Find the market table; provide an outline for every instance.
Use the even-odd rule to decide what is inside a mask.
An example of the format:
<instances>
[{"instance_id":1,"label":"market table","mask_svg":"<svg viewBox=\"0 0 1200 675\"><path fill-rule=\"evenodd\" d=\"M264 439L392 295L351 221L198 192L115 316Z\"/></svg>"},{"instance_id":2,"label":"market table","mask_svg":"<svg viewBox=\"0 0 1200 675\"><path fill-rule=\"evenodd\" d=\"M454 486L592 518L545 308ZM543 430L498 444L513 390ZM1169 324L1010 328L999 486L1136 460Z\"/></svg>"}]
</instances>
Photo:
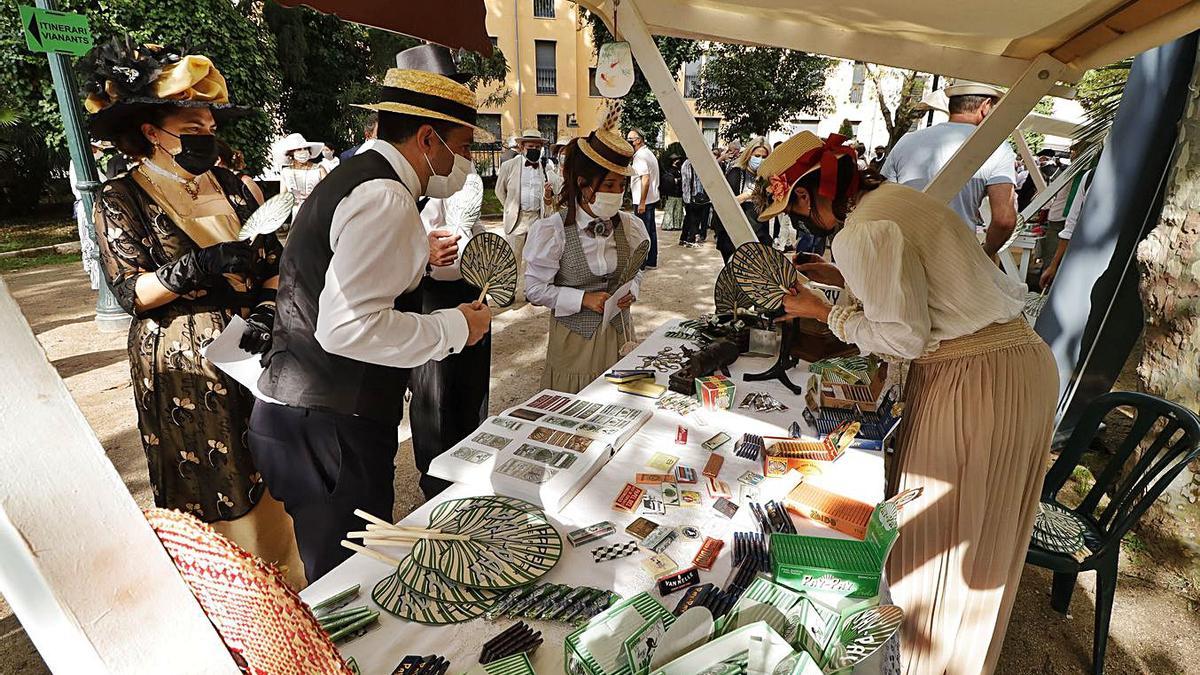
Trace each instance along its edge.
<instances>
[{"instance_id":1,"label":"market table","mask_svg":"<svg viewBox=\"0 0 1200 675\"><path fill-rule=\"evenodd\" d=\"M652 410L655 414L562 511L545 511L564 539L563 558L541 581L608 588L626 597L649 589L658 597L654 579L640 566L647 553L595 564L589 551L596 546L630 540L624 529L637 515L615 511L610 506L620 488L638 472L650 471L645 464L655 451L679 456L681 464L701 470L709 454L700 444L722 430L735 440L745 433L781 436L794 420L806 427L801 415L804 401L777 382L742 382L742 374L766 371L775 359L743 356L730 369L736 385L735 408L729 411L696 411L685 416L656 408L654 400L618 392L616 387L600 378L578 394L586 399ZM354 657L364 675L387 675L408 654L436 654L449 658L452 673L461 673L475 664L483 644L517 620L489 622L484 619L442 626L430 626L401 620L381 610L379 623L366 634L338 645L344 657ZM716 512L702 485L696 485L705 501L700 507L669 507L666 514L645 516L662 525L698 527L702 538L691 540L680 537L665 552L682 568L689 566L705 535L727 542L711 572L701 572L701 583L723 584L730 570L733 531L758 531L749 509L743 505L731 520ZM823 474L807 479L867 503L877 503L884 495L883 453L850 449ZM388 565L358 553L307 588L300 596L311 605L354 584L361 584L360 596L349 606L376 606L369 596L374 585L393 571ZM560 623L528 621L545 639L532 660L539 675L564 672L563 641L572 628ZM675 321L662 325L614 368L641 368L642 356L687 343L664 335L679 325ZM457 483L404 518L400 524L426 526L431 509L446 500L481 494L479 487ZM761 463L735 457L731 441L718 450L726 458L720 474L737 496L738 476L749 469L761 473ZM565 533L606 519L614 523L618 533L576 549L566 542ZM780 413L736 409L748 392L767 392L790 408ZM783 498L800 480L794 471L786 477L765 480L759 487L759 501ZM795 517L798 533L834 537L845 536L814 522ZM857 673L880 673L882 656L878 653L858 667ZM803 362L789 374L793 382L802 386L809 374ZM688 445L675 444L677 425L688 427ZM382 552L399 559L406 553L405 548L376 547ZM663 605L673 609L681 593L662 598ZM666 385L669 373L657 373L656 381Z\"/></svg>"}]
</instances>

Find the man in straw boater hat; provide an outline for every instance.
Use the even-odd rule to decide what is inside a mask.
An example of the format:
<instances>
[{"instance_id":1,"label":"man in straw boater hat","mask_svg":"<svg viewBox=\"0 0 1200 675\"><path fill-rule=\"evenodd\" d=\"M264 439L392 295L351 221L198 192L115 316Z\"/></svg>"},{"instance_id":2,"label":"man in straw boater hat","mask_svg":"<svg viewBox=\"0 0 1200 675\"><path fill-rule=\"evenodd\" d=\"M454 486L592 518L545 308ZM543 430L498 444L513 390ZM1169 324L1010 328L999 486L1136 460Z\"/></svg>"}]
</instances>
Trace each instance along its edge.
<instances>
[{"instance_id":1,"label":"man in straw boater hat","mask_svg":"<svg viewBox=\"0 0 1200 675\"><path fill-rule=\"evenodd\" d=\"M886 565L892 597L905 613L900 649L905 673L991 673L996 666L1030 539L1052 434L1057 395L1057 375L1049 348L1022 317L1026 287L999 270L979 245L976 236L946 204L907 186L886 182L875 172L858 168L854 151L836 134L823 141L809 132L801 132L778 147L761 165L755 197L762 206L760 220L785 212L816 234L831 235L835 265L823 262L799 265L812 280L845 288L848 302L832 307L821 293L799 286L784 298L785 318L810 318L827 323L833 335L870 353L911 360L905 392L905 419L888 474L888 495L923 487L921 499L900 513L899 540Z\"/></svg>"},{"instance_id":2,"label":"man in straw boater hat","mask_svg":"<svg viewBox=\"0 0 1200 675\"><path fill-rule=\"evenodd\" d=\"M296 217L281 264L277 322L259 385L263 392L281 404L258 402L252 415L250 436L253 454L264 478L294 519L296 534L308 579L319 578L350 555L339 543L348 530L359 529L353 511L361 509L391 521L397 432L412 368L458 353L481 340L490 329L491 311L477 301L423 315L418 287L430 261L430 246L417 206L418 197L446 198L460 190L472 168L470 147L475 134L488 135L476 125L475 97L469 88L443 75L414 69L391 68L387 71L379 102L357 106L379 113L377 136L317 185Z\"/></svg>"},{"instance_id":3,"label":"man in straw boater hat","mask_svg":"<svg viewBox=\"0 0 1200 675\"><path fill-rule=\"evenodd\" d=\"M958 82L943 89L948 101L949 121L904 135L897 143L884 161L881 172L886 179L922 190L953 156L1004 95L1004 91L991 85L968 82ZM1003 141L951 201L950 206L972 230L984 224L979 208L986 197L990 208L991 216L984 247L989 255L994 255L1007 240L1015 227L1017 215L1013 197L1016 180L1014 164L1015 154Z\"/></svg>"},{"instance_id":4,"label":"man in straw boater hat","mask_svg":"<svg viewBox=\"0 0 1200 675\"><path fill-rule=\"evenodd\" d=\"M518 286L524 288L522 279L524 267L523 253L529 227L533 222L550 214L553 210L553 200L562 185L561 174L547 166L548 154L545 150L545 140L538 130L526 128L517 139L519 154L503 162L498 169L495 189L496 195L503 205L503 221L505 238L513 249L518 265Z\"/></svg>"}]
</instances>

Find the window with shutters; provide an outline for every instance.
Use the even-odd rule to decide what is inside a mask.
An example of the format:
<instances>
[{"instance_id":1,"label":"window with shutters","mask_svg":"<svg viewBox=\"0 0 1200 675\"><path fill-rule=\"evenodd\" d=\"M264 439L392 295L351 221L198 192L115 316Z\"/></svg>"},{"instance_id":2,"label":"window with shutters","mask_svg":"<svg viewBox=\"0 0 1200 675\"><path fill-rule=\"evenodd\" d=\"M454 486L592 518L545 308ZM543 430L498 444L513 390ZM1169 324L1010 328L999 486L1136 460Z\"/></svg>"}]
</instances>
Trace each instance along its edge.
<instances>
[{"instance_id":1,"label":"window with shutters","mask_svg":"<svg viewBox=\"0 0 1200 675\"><path fill-rule=\"evenodd\" d=\"M552 95L557 93L556 72L556 41L535 40L535 50L536 90L538 95Z\"/></svg>"}]
</instances>

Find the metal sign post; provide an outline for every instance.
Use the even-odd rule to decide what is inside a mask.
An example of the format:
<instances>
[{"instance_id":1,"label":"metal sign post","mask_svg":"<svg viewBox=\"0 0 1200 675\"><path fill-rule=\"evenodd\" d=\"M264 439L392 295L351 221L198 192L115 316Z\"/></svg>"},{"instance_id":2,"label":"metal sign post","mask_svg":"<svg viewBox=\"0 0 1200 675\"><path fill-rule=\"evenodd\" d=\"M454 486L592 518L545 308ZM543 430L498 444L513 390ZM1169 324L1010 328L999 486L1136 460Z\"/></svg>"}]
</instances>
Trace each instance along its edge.
<instances>
[{"instance_id":1,"label":"metal sign post","mask_svg":"<svg viewBox=\"0 0 1200 675\"><path fill-rule=\"evenodd\" d=\"M100 264L93 215L95 196L101 185L82 121L82 112L76 95L77 87L67 54L77 55L85 53L91 46L92 38L86 16L56 11L54 0L35 0L37 8L21 6L22 27L30 50L47 52L53 82L72 162L75 168L74 180L79 191L86 232L81 234L81 254L89 257L98 270ZM125 331L131 317L117 303L104 274L99 273L95 321L100 331Z\"/></svg>"}]
</instances>

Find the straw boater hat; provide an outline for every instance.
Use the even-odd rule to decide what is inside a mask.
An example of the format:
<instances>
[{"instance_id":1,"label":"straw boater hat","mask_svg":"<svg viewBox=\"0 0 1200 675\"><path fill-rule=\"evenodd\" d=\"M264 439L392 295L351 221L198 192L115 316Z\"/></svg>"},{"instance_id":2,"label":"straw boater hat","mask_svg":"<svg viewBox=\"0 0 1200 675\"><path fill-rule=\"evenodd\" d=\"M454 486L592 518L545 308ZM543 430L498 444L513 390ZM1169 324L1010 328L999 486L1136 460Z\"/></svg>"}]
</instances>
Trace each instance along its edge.
<instances>
[{"instance_id":1,"label":"straw boater hat","mask_svg":"<svg viewBox=\"0 0 1200 675\"><path fill-rule=\"evenodd\" d=\"M447 121L475 129L476 139L485 142L494 140L493 136L477 124L477 111L475 95L462 81L467 77L457 72L446 48L433 45L424 45L399 53L396 58L397 63L406 66L388 69L380 93L381 100L375 103L355 104L355 107L381 112L388 112Z\"/></svg>"},{"instance_id":2,"label":"straw boater hat","mask_svg":"<svg viewBox=\"0 0 1200 675\"><path fill-rule=\"evenodd\" d=\"M580 151L589 159L604 168L625 176L633 176L633 171L630 166L635 150L625 139L619 128L619 121L621 109L620 104L612 104L609 109L601 126L584 137L580 137L577 144Z\"/></svg>"},{"instance_id":3,"label":"straw boater hat","mask_svg":"<svg viewBox=\"0 0 1200 675\"><path fill-rule=\"evenodd\" d=\"M992 85L982 83L966 81L957 81L943 89L947 97L971 95L1001 98L1005 95L1005 91Z\"/></svg>"},{"instance_id":4,"label":"straw boater hat","mask_svg":"<svg viewBox=\"0 0 1200 675\"><path fill-rule=\"evenodd\" d=\"M201 55L183 55L180 50L153 44L135 45L126 35L94 47L80 62L79 68L85 73L81 87L91 135L100 140L113 140L133 121L142 119L140 113L148 106L171 105L182 107L209 107L219 123L250 113L250 109L234 106L230 101L226 81L209 58Z\"/></svg>"},{"instance_id":5,"label":"straw boater hat","mask_svg":"<svg viewBox=\"0 0 1200 675\"><path fill-rule=\"evenodd\" d=\"M771 199L771 203L758 214L759 221L766 221L782 212L787 206L795 185L802 177L819 169L823 170L819 194L830 199L835 198L837 175L836 169L838 158L848 156L853 160L857 160L857 154L851 146L845 144L848 138L834 133L823 141L812 132L802 131L782 143L769 154L759 167L758 176L766 182L765 190Z\"/></svg>"},{"instance_id":6,"label":"straw boater hat","mask_svg":"<svg viewBox=\"0 0 1200 675\"><path fill-rule=\"evenodd\" d=\"M518 142L523 141L535 141L544 143L545 139L539 130L533 129L525 129L520 136L516 139Z\"/></svg>"}]
</instances>

